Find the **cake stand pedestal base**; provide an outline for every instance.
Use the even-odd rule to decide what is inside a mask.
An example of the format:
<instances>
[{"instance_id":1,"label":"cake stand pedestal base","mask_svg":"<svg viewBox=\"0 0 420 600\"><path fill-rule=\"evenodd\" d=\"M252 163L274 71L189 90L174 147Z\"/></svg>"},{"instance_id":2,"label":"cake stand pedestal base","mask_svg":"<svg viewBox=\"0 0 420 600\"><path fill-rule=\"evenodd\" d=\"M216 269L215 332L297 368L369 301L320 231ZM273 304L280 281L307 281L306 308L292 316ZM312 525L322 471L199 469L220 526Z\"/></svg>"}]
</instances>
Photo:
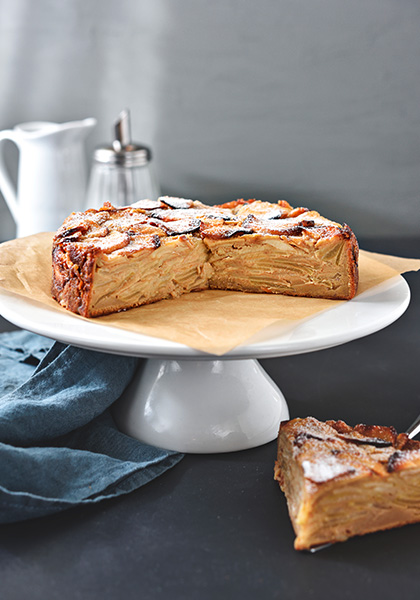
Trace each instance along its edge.
<instances>
[{"instance_id":1,"label":"cake stand pedestal base","mask_svg":"<svg viewBox=\"0 0 420 600\"><path fill-rule=\"evenodd\" d=\"M121 431L143 442L164 448L189 453L217 453L235 451L256 447L273 440L277 437L280 422L289 418L288 408L283 395L256 360L174 360L144 359L131 383L114 407L114 417Z\"/></svg>"}]
</instances>

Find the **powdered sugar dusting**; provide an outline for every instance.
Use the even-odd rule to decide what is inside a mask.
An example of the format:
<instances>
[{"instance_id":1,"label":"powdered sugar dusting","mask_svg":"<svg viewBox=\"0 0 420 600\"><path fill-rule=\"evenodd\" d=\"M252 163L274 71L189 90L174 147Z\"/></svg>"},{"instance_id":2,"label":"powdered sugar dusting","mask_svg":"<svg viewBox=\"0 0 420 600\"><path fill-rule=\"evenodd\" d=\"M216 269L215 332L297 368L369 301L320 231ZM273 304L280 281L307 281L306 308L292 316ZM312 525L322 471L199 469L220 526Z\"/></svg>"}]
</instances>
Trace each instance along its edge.
<instances>
[{"instance_id":1,"label":"powdered sugar dusting","mask_svg":"<svg viewBox=\"0 0 420 600\"><path fill-rule=\"evenodd\" d=\"M316 483L320 483L325 482L345 474L354 473L355 471L354 467L348 465L339 460L335 455L328 456L324 456L318 460L311 461L307 460L302 460L302 466L305 477Z\"/></svg>"}]
</instances>

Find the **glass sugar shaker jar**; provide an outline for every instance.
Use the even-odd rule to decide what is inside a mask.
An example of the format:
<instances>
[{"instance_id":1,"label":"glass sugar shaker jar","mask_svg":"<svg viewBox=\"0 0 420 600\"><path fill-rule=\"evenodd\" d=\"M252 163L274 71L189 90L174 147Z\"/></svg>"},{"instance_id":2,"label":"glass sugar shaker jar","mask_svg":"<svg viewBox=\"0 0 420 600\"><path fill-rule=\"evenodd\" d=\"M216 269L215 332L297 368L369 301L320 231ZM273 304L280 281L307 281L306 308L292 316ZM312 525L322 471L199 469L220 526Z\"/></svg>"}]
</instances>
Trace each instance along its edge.
<instances>
[{"instance_id":1,"label":"glass sugar shaker jar","mask_svg":"<svg viewBox=\"0 0 420 600\"><path fill-rule=\"evenodd\" d=\"M133 143L131 139L130 114L128 110L123 110L114 125L115 138L111 145L100 146L95 149L93 156L93 161L86 198L86 208L100 208L105 202L109 202L116 207L126 206L143 199L156 200L160 195L159 187L153 171L151 151L148 147Z\"/></svg>"}]
</instances>

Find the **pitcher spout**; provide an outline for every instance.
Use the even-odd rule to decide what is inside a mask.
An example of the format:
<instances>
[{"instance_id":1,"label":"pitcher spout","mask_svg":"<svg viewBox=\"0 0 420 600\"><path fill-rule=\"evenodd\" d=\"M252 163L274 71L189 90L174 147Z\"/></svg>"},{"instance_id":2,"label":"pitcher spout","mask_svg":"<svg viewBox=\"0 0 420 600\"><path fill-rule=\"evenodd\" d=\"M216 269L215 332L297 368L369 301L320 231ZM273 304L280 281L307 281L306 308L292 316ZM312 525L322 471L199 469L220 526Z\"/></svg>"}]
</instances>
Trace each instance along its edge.
<instances>
[{"instance_id":1,"label":"pitcher spout","mask_svg":"<svg viewBox=\"0 0 420 600\"><path fill-rule=\"evenodd\" d=\"M35 121L22 123L14 127L14 131L25 139L36 140L48 136L55 135L71 131L76 132L76 131L86 135L96 126L97 122L96 118L87 118L82 120L60 123L45 121Z\"/></svg>"}]
</instances>

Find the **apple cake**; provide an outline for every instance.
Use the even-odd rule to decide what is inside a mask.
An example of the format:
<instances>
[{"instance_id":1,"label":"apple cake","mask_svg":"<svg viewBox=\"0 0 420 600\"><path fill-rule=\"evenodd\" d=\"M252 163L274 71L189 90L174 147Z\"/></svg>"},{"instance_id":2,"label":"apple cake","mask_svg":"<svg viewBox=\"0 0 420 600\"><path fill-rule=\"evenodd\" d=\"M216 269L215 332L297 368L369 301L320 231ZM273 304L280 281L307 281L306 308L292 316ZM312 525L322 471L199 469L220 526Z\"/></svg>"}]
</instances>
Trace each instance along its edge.
<instances>
[{"instance_id":1,"label":"apple cake","mask_svg":"<svg viewBox=\"0 0 420 600\"><path fill-rule=\"evenodd\" d=\"M123 310L194 291L208 289L236 290L246 292L271 293L334 299L351 299L356 293L358 278L358 244L350 228L327 219L303 207L293 208L284 200L275 204L256 200L239 200L221 205L209 206L197 201L163 196L156 201L142 200L130 206L117 208L108 203L101 208L71 214L56 233L53 242L53 297L65 308L86 317L92 317Z\"/></svg>"},{"instance_id":2,"label":"apple cake","mask_svg":"<svg viewBox=\"0 0 420 600\"><path fill-rule=\"evenodd\" d=\"M278 441L278 451L274 475L286 497L290 517L296 536L294 547L298 550L307 550L323 544L344 541L350 537L401 526L420 521L420 442L412 440L404 433L398 434L393 427L373 426L359 424L353 428L342 421L331 421L321 422L312 417L298 418L281 423Z\"/></svg>"}]
</instances>

